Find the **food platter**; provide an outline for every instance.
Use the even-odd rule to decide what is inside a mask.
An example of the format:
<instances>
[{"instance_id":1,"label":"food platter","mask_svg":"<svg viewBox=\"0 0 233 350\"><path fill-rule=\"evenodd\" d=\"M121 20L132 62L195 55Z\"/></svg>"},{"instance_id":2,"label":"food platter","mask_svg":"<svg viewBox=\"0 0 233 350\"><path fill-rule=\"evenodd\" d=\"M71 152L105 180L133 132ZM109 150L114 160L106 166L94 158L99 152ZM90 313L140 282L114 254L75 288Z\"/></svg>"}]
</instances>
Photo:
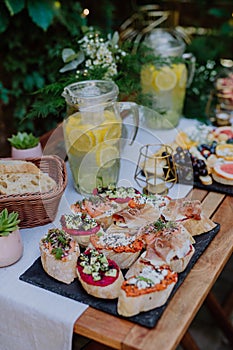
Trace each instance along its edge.
<instances>
[{"instance_id":1,"label":"food platter","mask_svg":"<svg viewBox=\"0 0 233 350\"><path fill-rule=\"evenodd\" d=\"M119 198L109 198L109 191L107 198L103 192L70 204L73 211L73 221L78 215L78 223L83 210L89 209L89 214L104 211L106 216L98 215L95 220L101 223L101 228L97 233L93 233L93 228L87 228L89 235L89 242L80 245L80 250L70 250L70 246L77 247L77 236L78 232L83 236L83 228L79 231L79 226L73 237L65 232L66 227L49 229L48 233L39 242L41 255L28 270L20 276L21 280L84 303L119 317L124 317L147 327L153 327L165 309L170 299L219 230L219 225L208 218L203 211L199 200L183 199L174 199L157 195L147 195L135 192L129 199L127 191L126 202L119 204ZM108 260L112 262L112 267L109 271ZM114 211L105 211L107 207ZM101 254L99 259L97 266L96 259ZM73 272L77 268L77 277ZM103 262L104 269L99 268ZM72 278L68 278L72 272Z\"/></svg>"},{"instance_id":2,"label":"food platter","mask_svg":"<svg viewBox=\"0 0 233 350\"><path fill-rule=\"evenodd\" d=\"M117 300L104 299L96 298L86 293L79 283L76 280L68 285L58 281L47 275L42 266L40 256L18 279L36 286L58 294L67 298L70 298L86 304L92 307L118 317L123 317L118 315L117 310ZM160 307L140 314L132 317L126 318L135 323L152 329L156 324L166 308L169 302L180 286L184 281L188 274L199 258L203 253L217 233L219 232L220 226L218 223L215 228L210 231L195 238L196 243L194 244L195 248L195 252L186 269L181 273L179 273L178 281L165 305Z\"/></svg>"},{"instance_id":3,"label":"food platter","mask_svg":"<svg viewBox=\"0 0 233 350\"><path fill-rule=\"evenodd\" d=\"M232 179L233 159L233 127L217 127L202 125L203 124L187 129L178 133L172 146L175 153L175 159L177 159L177 168L182 170L182 166L178 163L184 161L184 157L180 160L180 155L183 151L187 157L188 155L190 165L193 169L193 181L194 187L198 188L230 195L233 195L233 183ZM224 170L225 167L228 170Z\"/></svg>"}]
</instances>

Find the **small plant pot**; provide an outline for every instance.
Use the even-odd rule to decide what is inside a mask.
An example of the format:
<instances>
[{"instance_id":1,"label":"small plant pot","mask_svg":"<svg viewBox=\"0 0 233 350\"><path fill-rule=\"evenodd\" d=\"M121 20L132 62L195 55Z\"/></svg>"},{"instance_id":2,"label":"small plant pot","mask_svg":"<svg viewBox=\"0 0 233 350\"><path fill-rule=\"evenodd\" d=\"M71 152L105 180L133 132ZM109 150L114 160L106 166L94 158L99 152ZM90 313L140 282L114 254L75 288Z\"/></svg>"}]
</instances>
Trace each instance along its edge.
<instances>
[{"instance_id":1,"label":"small plant pot","mask_svg":"<svg viewBox=\"0 0 233 350\"><path fill-rule=\"evenodd\" d=\"M19 230L15 230L7 236L0 236L0 267L5 267L13 264L19 260L22 257L23 253L23 245L21 237L20 232Z\"/></svg>"},{"instance_id":2,"label":"small plant pot","mask_svg":"<svg viewBox=\"0 0 233 350\"><path fill-rule=\"evenodd\" d=\"M14 159L18 159L35 158L40 158L42 155L42 150L41 143L38 144L38 145L32 148L26 149L16 149L16 148L12 146L11 149L11 157Z\"/></svg>"}]
</instances>

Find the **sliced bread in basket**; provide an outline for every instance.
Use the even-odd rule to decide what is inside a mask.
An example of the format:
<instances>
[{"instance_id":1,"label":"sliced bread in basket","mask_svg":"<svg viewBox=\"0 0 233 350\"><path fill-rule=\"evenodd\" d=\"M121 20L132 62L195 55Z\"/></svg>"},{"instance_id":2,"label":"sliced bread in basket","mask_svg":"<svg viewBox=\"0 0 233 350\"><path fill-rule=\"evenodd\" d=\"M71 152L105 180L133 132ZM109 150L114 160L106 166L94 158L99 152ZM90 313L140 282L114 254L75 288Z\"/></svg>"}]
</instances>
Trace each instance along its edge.
<instances>
[{"instance_id":1,"label":"sliced bread in basket","mask_svg":"<svg viewBox=\"0 0 233 350\"><path fill-rule=\"evenodd\" d=\"M0 160L0 195L14 195L28 193L42 192L44 193L56 188L57 185L53 178L52 178L47 174L43 172L33 163L29 161L13 160Z\"/></svg>"}]
</instances>

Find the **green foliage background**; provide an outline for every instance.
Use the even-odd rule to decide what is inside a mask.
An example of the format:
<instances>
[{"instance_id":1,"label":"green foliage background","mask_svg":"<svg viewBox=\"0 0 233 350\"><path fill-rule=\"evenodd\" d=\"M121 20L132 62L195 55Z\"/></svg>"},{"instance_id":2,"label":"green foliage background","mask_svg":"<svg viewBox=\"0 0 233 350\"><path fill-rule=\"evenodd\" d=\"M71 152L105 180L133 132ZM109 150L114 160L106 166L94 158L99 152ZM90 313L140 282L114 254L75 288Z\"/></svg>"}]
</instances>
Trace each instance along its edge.
<instances>
[{"instance_id":1,"label":"green foliage background","mask_svg":"<svg viewBox=\"0 0 233 350\"><path fill-rule=\"evenodd\" d=\"M33 120L26 117L35 98L34 92L55 81L60 67L62 63L61 58L61 51L67 42L72 42L80 33L81 29L86 23L85 19L81 16L82 10L80 3L69 0L60 2L51 0L5 0L0 3L0 59L1 63L0 68L0 98L2 101L3 111L12 116L12 129L32 131L40 134L56 125L60 117L55 114L44 123L37 119Z\"/></svg>"},{"instance_id":2,"label":"green foliage background","mask_svg":"<svg viewBox=\"0 0 233 350\"><path fill-rule=\"evenodd\" d=\"M30 131L39 135L52 128L62 119L64 111L64 101L60 95L64 86L74 81L75 78L73 74L60 75L59 70L63 64L61 57L62 48L75 46L78 38L82 35L82 30L87 24L86 19L82 17L82 3L71 0L58 1L50 0L1 0L0 6L0 106L5 123L10 126L13 130ZM197 68L193 83L187 91L184 115L205 120L205 106L210 92L213 86L213 82L220 69L219 61L220 57L232 58L232 21L230 12L216 5L219 1L198 0L193 2L199 7L200 19L210 14L213 19L222 20L220 26L218 25L205 35L194 35L191 43L186 50L193 52L197 59ZM144 55L140 57L132 55L125 60L122 72L116 77L116 81L119 86L122 98L130 97L140 102L140 86L139 75L141 64L149 58ZM106 32L113 31L114 11L119 1L111 1L104 0L93 6L101 6L101 25ZM96 72L96 78L100 78L100 72ZM95 25L98 24L98 18L95 18ZM36 94L38 90L44 94ZM122 74L126 71L131 74ZM198 22L193 24L198 27ZM41 116L45 117L42 122Z\"/></svg>"}]
</instances>

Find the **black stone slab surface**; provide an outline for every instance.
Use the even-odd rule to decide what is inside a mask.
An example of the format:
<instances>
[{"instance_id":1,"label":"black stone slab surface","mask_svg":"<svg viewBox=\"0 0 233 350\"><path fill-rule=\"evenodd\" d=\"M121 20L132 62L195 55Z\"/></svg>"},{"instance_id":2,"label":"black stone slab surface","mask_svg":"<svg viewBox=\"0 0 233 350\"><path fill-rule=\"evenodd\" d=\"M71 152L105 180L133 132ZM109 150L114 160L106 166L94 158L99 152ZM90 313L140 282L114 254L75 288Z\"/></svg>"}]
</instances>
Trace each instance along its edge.
<instances>
[{"instance_id":1,"label":"black stone slab surface","mask_svg":"<svg viewBox=\"0 0 233 350\"><path fill-rule=\"evenodd\" d=\"M222 184L217 182L213 180L212 184L208 185L205 185L203 184L199 181L195 181L194 183L194 187L197 188L205 190L210 191L216 192L228 195L233 195L233 186L227 185Z\"/></svg>"}]
</instances>

